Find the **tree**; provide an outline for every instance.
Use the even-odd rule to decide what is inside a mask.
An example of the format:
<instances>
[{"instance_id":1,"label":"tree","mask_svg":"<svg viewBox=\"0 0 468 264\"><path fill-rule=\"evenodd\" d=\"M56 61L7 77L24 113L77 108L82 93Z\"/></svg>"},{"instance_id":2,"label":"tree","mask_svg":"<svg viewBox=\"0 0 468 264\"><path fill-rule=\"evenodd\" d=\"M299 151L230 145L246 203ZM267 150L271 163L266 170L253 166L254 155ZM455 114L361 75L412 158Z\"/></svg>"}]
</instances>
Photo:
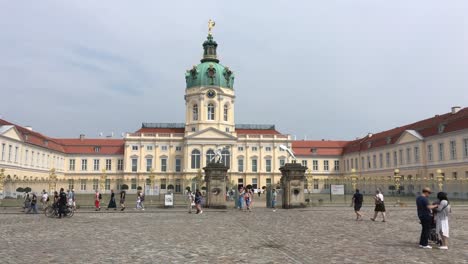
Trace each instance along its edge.
<instances>
[{"instance_id":1,"label":"tree","mask_svg":"<svg viewBox=\"0 0 468 264\"><path fill-rule=\"evenodd\" d=\"M137 188L138 191L141 191L142 189L141 185L140 187L139 185Z\"/></svg>"},{"instance_id":2,"label":"tree","mask_svg":"<svg viewBox=\"0 0 468 264\"><path fill-rule=\"evenodd\" d=\"M33 190L29 187L25 187L24 190L24 192L28 193L32 191Z\"/></svg>"},{"instance_id":3,"label":"tree","mask_svg":"<svg viewBox=\"0 0 468 264\"><path fill-rule=\"evenodd\" d=\"M15 190L18 192L24 192L24 189L21 187L19 187Z\"/></svg>"},{"instance_id":4,"label":"tree","mask_svg":"<svg viewBox=\"0 0 468 264\"><path fill-rule=\"evenodd\" d=\"M122 184L121 187L122 190L128 190L129 188L130 187L126 184Z\"/></svg>"}]
</instances>

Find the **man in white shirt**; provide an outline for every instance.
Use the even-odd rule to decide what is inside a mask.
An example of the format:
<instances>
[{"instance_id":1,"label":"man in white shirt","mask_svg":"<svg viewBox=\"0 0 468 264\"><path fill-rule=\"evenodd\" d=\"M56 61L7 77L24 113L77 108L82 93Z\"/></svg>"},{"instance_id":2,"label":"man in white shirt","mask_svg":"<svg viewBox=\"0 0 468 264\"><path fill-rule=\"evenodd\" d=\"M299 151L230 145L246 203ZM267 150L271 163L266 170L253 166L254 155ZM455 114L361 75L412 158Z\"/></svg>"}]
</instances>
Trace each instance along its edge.
<instances>
[{"instance_id":1,"label":"man in white shirt","mask_svg":"<svg viewBox=\"0 0 468 264\"><path fill-rule=\"evenodd\" d=\"M47 192L44 190L43 190L41 199L42 209L45 209L48 205L48 200L49 200Z\"/></svg>"}]
</instances>

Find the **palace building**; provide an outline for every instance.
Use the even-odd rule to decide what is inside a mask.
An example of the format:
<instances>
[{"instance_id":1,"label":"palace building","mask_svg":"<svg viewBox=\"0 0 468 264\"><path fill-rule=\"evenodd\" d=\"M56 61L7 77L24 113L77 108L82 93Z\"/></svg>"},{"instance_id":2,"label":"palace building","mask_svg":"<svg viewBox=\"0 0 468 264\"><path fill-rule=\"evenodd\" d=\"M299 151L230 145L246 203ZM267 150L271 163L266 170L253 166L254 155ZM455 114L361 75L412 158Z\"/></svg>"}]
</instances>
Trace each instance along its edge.
<instances>
[{"instance_id":1,"label":"palace building","mask_svg":"<svg viewBox=\"0 0 468 264\"><path fill-rule=\"evenodd\" d=\"M3 187L3 196L15 196L17 187L29 187L37 192L57 188L74 189L78 193L91 193L95 190L119 190L123 184L129 185L129 192L136 192L138 186L155 193L170 190L180 194L187 187L196 188L197 181L203 173L203 168L214 156L216 150L222 150L223 162L229 167L228 174L230 187L249 185L256 188L279 183L281 176L279 168L288 162L288 154L278 146L283 145L293 149L298 161L307 167L308 188L315 192L326 192L331 187L328 179L346 177L354 173L364 178L392 177L395 168L399 168L402 176L408 179L419 179L434 177L437 169L443 170L444 174L454 179L468 179L468 108L453 108L451 112L352 141L314 141L294 140L276 130L274 125L264 124L238 124L234 123L235 109L234 71L220 63L217 56L217 44L210 32L203 46L203 55L201 63L186 71L185 108L185 123L145 123L133 133L128 133L121 139L104 138L90 139L81 134L79 138L51 138L26 127L0 119L0 183Z\"/></svg>"}]
</instances>

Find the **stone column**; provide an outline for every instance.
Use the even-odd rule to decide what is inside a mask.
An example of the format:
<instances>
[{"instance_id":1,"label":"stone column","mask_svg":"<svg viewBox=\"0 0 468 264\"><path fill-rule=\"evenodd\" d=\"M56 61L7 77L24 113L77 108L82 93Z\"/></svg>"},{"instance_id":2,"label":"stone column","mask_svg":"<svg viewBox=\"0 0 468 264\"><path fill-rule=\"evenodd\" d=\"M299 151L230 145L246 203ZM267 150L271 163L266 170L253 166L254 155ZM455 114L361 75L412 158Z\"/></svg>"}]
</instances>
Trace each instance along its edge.
<instances>
[{"instance_id":1,"label":"stone column","mask_svg":"<svg viewBox=\"0 0 468 264\"><path fill-rule=\"evenodd\" d=\"M210 208L221 209L227 209L226 200L226 190L227 172L228 168L221 163L210 163L202 169L205 171L206 193L206 207Z\"/></svg>"},{"instance_id":2,"label":"stone column","mask_svg":"<svg viewBox=\"0 0 468 264\"><path fill-rule=\"evenodd\" d=\"M297 208L301 208L305 207L304 183L305 179L305 172L308 168L297 163L288 163L281 167L280 170L282 174L281 180L282 196L282 208L285 209Z\"/></svg>"}]
</instances>

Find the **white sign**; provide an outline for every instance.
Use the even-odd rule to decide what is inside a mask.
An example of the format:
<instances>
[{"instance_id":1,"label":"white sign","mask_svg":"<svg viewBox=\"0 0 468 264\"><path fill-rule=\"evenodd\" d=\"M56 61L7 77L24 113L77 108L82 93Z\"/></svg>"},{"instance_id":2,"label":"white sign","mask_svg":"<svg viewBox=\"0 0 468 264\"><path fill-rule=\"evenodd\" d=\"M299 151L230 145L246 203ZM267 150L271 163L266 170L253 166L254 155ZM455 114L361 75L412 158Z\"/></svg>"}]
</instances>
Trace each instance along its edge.
<instances>
[{"instance_id":1,"label":"white sign","mask_svg":"<svg viewBox=\"0 0 468 264\"><path fill-rule=\"evenodd\" d=\"M173 195L171 194L165 194L165 206L173 206L174 202L173 204L174 201L173 200Z\"/></svg>"},{"instance_id":2,"label":"white sign","mask_svg":"<svg viewBox=\"0 0 468 264\"><path fill-rule=\"evenodd\" d=\"M345 194L344 189L344 185L331 185L331 194L334 195L343 195Z\"/></svg>"}]
</instances>

